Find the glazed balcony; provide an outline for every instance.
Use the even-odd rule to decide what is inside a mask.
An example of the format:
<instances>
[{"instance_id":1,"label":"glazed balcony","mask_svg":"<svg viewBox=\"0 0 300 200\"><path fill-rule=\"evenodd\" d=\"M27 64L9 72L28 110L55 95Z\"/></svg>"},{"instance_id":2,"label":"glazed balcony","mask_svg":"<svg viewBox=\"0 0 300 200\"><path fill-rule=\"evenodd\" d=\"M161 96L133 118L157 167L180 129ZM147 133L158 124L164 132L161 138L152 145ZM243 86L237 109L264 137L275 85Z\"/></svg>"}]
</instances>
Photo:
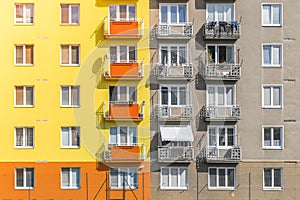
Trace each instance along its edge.
<instances>
[{"instance_id":1,"label":"glazed balcony","mask_svg":"<svg viewBox=\"0 0 300 200\"><path fill-rule=\"evenodd\" d=\"M140 104L136 102L126 102L110 101L112 102L107 102L103 103L103 107L104 119L107 120L115 120L125 121L129 120L130 121L139 121L143 120L144 116L144 110L145 102L140 103Z\"/></svg>"},{"instance_id":2,"label":"glazed balcony","mask_svg":"<svg viewBox=\"0 0 300 200\"><path fill-rule=\"evenodd\" d=\"M143 61L139 62L138 61L134 61L132 62L110 62L107 64L105 64L104 74L104 79L107 80L141 80L144 76L144 63Z\"/></svg>"},{"instance_id":3,"label":"glazed balcony","mask_svg":"<svg viewBox=\"0 0 300 200\"><path fill-rule=\"evenodd\" d=\"M188 23L180 24L163 24L157 25L157 38L160 39L189 39L192 37L193 33L193 24L190 22L186 22Z\"/></svg>"},{"instance_id":4,"label":"glazed balcony","mask_svg":"<svg viewBox=\"0 0 300 200\"><path fill-rule=\"evenodd\" d=\"M240 119L241 117L241 111L239 106L238 105L230 106L216 106L213 105L209 106L203 106L200 112L200 117L206 120L207 121L236 121Z\"/></svg>"},{"instance_id":5,"label":"glazed balcony","mask_svg":"<svg viewBox=\"0 0 300 200\"><path fill-rule=\"evenodd\" d=\"M141 161L145 160L146 154L146 148L145 144L120 145L114 144L105 144L104 147L103 156L105 161L118 162L134 162Z\"/></svg>"},{"instance_id":6,"label":"glazed balcony","mask_svg":"<svg viewBox=\"0 0 300 200\"><path fill-rule=\"evenodd\" d=\"M213 22L209 22L204 25L204 39L236 39L240 38L241 28L240 23L236 22L238 21L226 22L221 22L211 21Z\"/></svg>"},{"instance_id":7,"label":"glazed balcony","mask_svg":"<svg viewBox=\"0 0 300 200\"><path fill-rule=\"evenodd\" d=\"M193 106L189 105L172 106L166 105L157 105L156 108L156 116L157 116L159 120L166 121L190 121L193 117Z\"/></svg>"},{"instance_id":8,"label":"glazed balcony","mask_svg":"<svg viewBox=\"0 0 300 200\"><path fill-rule=\"evenodd\" d=\"M129 39L133 39L137 38L137 39L141 38L144 34L144 23L143 19L127 20L129 21L116 20L112 21L107 18L104 21L104 27L103 34L104 32L104 37L108 39L109 38L114 38L121 39L119 38Z\"/></svg>"},{"instance_id":9,"label":"glazed balcony","mask_svg":"<svg viewBox=\"0 0 300 200\"><path fill-rule=\"evenodd\" d=\"M190 146L159 146L158 149L158 161L161 162L192 162L194 158L194 148Z\"/></svg>"},{"instance_id":10,"label":"glazed balcony","mask_svg":"<svg viewBox=\"0 0 300 200\"><path fill-rule=\"evenodd\" d=\"M207 147L201 150L200 154L200 158L208 163L237 163L241 162L242 156L242 150L240 146L234 146L234 147L227 149L223 149L215 147Z\"/></svg>"},{"instance_id":11,"label":"glazed balcony","mask_svg":"<svg viewBox=\"0 0 300 200\"><path fill-rule=\"evenodd\" d=\"M158 80L187 80L192 78L193 76L193 68L192 64L170 64L172 65L166 64L157 64L156 69L156 76Z\"/></svg>"},{"instance_id":12,"label":"glazed balcony","mask_svg":"<svg viewBox=\"0 0 300 200\"><path fill-rule=\"evenodd\" d=\"M241 68L239 64L221 63L218 64L210 63L208 64L207 64L203 73L203 77L207 80L239 80L241 75Z\"/></svg>"}]
</instances>

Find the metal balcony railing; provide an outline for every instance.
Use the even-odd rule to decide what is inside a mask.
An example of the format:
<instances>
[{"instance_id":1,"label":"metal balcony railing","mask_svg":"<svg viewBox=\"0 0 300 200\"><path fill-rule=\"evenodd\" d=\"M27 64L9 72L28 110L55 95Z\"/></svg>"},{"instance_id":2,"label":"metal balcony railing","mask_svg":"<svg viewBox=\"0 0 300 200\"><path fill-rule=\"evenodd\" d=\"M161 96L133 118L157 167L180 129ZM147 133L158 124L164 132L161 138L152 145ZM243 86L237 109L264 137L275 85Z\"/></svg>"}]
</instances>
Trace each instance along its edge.
<instances>
[{"instance_id":1,"label":"metal balcony railing","mask_svg":"<svg viewBox=\"0 0 300 200\"><path fill-rule=\"evenodd\" d=\"M178 38L179 39L189 39L192 37L193 33L193 23L189 22L185 22L187 23L179 24L161 24L157 25L157 38L174 39Z\"/></svg>"},{"instance_id":2,"label":"metal balcony railing","mask_svg":"<svg viewBox=\"0 0 300 200\"><path fill-rule=\"evenodd\" d=\"M228 106L217 106L211 105L209 106L203 106L200 112L200 117L205 119L207 121L215 121L213 120L219 121L217 120L224 121L236 121L240 119L241 115L241 111L239 106L238 105Z\"/></svg>"},{"instance_id":3,"label":"metal balcony railing","mask_svg":"<svg viewBox=\"0 0 300 200\"><path fill-rule=\"evenodd\" d=\"M214 79L221 80L236 80L240 79L241 73L241 69L240 64L228 63L219 63L221 64L208 63L206 66L203 74L206 79L216 80Z\"/></svg>"},{"instance_id":4,"label":"metal balcony railing","mask_svg":"<svg viewBox=\"0 0 300 200\"><path fill-rule=\"evenodd\" d=\"M191 79L193 75L193 68L192 64L157 64L156 69L156 73L157 79L182 79L186 80L187 79Z\"/></svg>"},{"instance_id":5,"label":"metal balcony railing","mask_svg":"<svg viewBox=\"0 0 300 200\"><path fill-rule=\"evenodd\" d=\"M193 106L189 105L170 106L168 105L157 105L156 108L156 115L159 119L164 120L180 120L178 121L187 120L191 120L193 117L193 110L194 110Z\"/></svg>"},{"instance_id":6,"label":"metal balcony railing","mask_svg":"<svg viewBox=\"0 0 300 200\"><path fill-rule=\"evenodd\" d=\"M131 145L125 144L104 144L104 148L103 155L104 160L109 161L140 161L145 160L146 156L146 147L144 143L140 143L142 144L129 144Z\"/></svg>"},{"instance_id":7,"label":"metal balcony railing","mask_svg":"<svg viewBox=\"0 0 300 200\"><path fill-rule=\"evenodd\" d=\"M190 146L159 146L158 149L158 161L161 162L189 162L193 161L194 157L194 148Z\"/></svg>"},{"instance_id":8,"label":"metal balcony railing","mask_svg":"<svg viewBox=\"0 0 300 200\"><path fill-rule=\"evenodd\" d=\"M234 147L227 149L223 149L215 147L205 147L201 150L200 154L200 158L204 160L209 163L236 163L241 162L242 156L242 150L240 146L234 146Z\"/></svg>"},{"instance_id":9,"label":"metal balcony railing","mask_svg":"<svg viewBox=\"0 0 300 200\"><path fill-rule=\"evenodd\" d=\"M204 38L207 39L236 39L240 38L241 28L240 23L236 21L227 22L223 21L221 22L211 21L213 22L209 22L204 25Z\"/></svg>"}]
</instances>

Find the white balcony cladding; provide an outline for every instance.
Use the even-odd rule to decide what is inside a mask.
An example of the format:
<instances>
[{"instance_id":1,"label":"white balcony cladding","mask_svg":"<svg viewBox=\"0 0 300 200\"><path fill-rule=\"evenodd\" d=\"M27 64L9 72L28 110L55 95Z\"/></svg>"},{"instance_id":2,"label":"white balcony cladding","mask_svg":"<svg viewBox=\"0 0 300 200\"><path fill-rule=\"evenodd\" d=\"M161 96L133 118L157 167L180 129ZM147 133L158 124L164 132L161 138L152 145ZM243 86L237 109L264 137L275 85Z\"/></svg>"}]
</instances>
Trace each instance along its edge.
<instances>
[{"instance_id":1,"label":"white balcony cladding","mask_svg":"<svg viewBox=\"0 0 300 200\"><path fill-rule=\"evenodd\" d=\"M167 126L160 126L161 138L162 141L181 141L192 142L194 141L194 137L192 131L191 126L187 125L181 125L173 126L169 125Z\"/></svg>"}]
</instances>

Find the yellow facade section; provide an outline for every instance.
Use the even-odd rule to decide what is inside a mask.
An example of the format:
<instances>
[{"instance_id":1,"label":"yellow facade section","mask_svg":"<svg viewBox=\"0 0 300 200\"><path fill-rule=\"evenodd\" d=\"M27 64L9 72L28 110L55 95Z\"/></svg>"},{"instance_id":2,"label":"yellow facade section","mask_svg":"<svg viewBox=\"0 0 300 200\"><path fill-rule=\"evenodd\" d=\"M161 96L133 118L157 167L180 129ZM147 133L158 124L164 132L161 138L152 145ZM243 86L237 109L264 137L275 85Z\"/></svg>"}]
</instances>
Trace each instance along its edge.
<instances>
[{"instance_id":1,"label":"yellow facade section","mask_svg":"<svg viewBox=\"0 0 300 200\"><path fill-rule=\"evenodd\" d=\"M117 4L137 4L137 18L143 18L146 28L149 24L148 1L127 1L71 0L50 1L25 0L21 1L1 1L0 6L0 12L5 18L0 18L1 27L8 27L1 30L0 45L1 43L0 53L3 64L0 68L2 92L0 97L2 110L0 114L2 133L0 143L1 161L14 162L14 161L35 162L46 161L50 162L95 161L97 152L101 151L103 143L107 143L109 126L115 124L111 122L105 122L95 113L103 101L108 101L108 91L109 85L136 85L138 89L137 94L137 101L145 101L145 115L144 120L137 124L138 128L139 143L146 143L148 153L150 148L150 87L148 83L149 71L149 40L145 30L145 36L138 40L119 40L113 39L105 40L103 36L103 21L108 15L108 7L110 3ZM107 53L109 45L132 44L137 44L137 59L145 61L145 75L143 80L130 82L103 81L103 67L104 57ZM34 126L34 149L14 149L14 130L15 126ZM60 104L60 86L67 85L80 85L80 108L62 108ZM81 145L79 149L67 149L61 148L61 126L80 126ZM34 86L34 107L26 108L15 108L14 103L14 87L20 85ZM80 66L60 66L60 48L60 44L80 44ZM34 45L34 64L30 66L14 66L14 48L15 44L27 44ZM29 3L34 5L34 23L30 25L14 25L14 10L15 3ZM60 4L80 4L80 25L60 25Z\"/></svg>"}]
</instances>

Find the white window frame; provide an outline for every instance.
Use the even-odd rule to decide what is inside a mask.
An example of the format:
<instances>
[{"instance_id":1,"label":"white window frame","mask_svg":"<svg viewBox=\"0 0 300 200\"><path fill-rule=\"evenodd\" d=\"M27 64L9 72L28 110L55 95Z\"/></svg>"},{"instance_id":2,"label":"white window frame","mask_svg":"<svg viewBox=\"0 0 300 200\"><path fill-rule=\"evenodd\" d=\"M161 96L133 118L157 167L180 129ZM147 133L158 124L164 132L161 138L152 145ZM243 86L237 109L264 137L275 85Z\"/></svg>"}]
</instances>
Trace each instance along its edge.
<instances>
[{"instance_id":1,"label":"white window frame","mask_svg":"<svg viewBox=\"0 0 300 200\"><path fill-rule=\"evenodd\" d=\"M81 171L80 167L62 167L60 171L61 177L61 189L80 189L81 185ZM63 186L63 172L62 174L63 169L69 169L69 182L70 186L66 187L67 186ZM72 170L75 169L77 170L77 168L79 173L77 174L79 177L79 182L78 184L80 185L76 186L71 185L73 181L71 180L73 179L72 174Z\"/></svg>"},{"instance_id":2,"label":"white window frame","mask_svg":"<svg viewBox=\"0 0 300 200\"><path fill-rule=\"evenodd\" d=\"M34 19L34 4L32 3L15 3L14 8L14 24L17 25L25 25L23 24L29 25L33 25L35 20ZM28 6L32 6L32 21L34 22L26 22L27 15L26 11L26 7ZM17 15L17 11L16 6L18 5L23 6L23 18L18 19L16 15Z\"/></svg>"},{"instance_id":3,"label":"white window frame","mask_svg":"<svg viewBox=\"0 0 300 200\"><path fill-rule=\"evenodd\" d=\"M126 98L125 102L123 102L123 100L120 102L119 103L128 103L128 102L130 99L130 88L134 88L135 92L135 98L136 100L133 102L131 103L135 104L137 103L137 90L136 86L112 86L116 88L114 89L117 89L117 99L121 100L120 99L120 87L126 87ZM113 103L117 103L119 102L115 102Z\"/></svg>"},{"instance_id":4,"label":"white window frame","mask_svg":"<svg viewBox=\"0 0 300 200\"><path fill-rule=\"evenodd\" d=\"M283 24L283 4L281 3L262 3L261 6L261 26L266 26L281 27ZM280 7L280 24L274 24L273 21L273 6L275 5L279 5ZM271 19L270 24L264 24L263 7L265 6L269 6L271 7L270 16L271 14Z\"/></svg>"},{"instance_id":5,"label":"white window frame","mask_svg":"<svg viewBox=\"0 0 300 200\"><path fill-rule=\"evenodd\" d=\"M185 65L188 63L189 63L188 46L188 44L159 44L159 62L160 64L164 64L164 62L161 60L162 52L161 53L162 47L167 47L168 59L168 63L165 63L165 64L169 65L173 65L171 63L171 47L177 47L177 61L176 65L179 65L180 55L180 47L184 47L185 49L185 63L181 63Z\"/></svg>"},{"instance_id":6,"label":"white window frame","mask_svg":"<svg viewBox=\"0 0 300 200\"><path fill-rule=\"evenodd\" d=\"M161 167L160 170L160 189L163 190L188 190L189 186L189 182L188 169L187 167ZM173 169L177 169L177 181L178 179L177 187L172 187L171 184L171 170ZM164 169L168 169L169 171L168 178L168 182L169 180L168 186L163 186L162 183L162 170ZM185 181L186 179L185 187L181 187L180 178L180 171L181 169L186 170L186 174Z\"/></svg>"},{"instance_id":7,"label":"white window frame","mask_svg":"<svg viewBox=\"0 0 300 200\"><path fill-rule=\"evenodd\" d=\"M17 66L33 66L34 64L34 45L32 44L15 44L14 47L14 65ZM27 64L26 61L26 46L32 46L32 63ZM16 49L17 46L22 46L23 50L23 59L22 63L17 63L17 49L16 51L17 47Z\"/></svg>"},{"instance_id":8,"label":"white window frame","mask_svg":"<svg viewBox=\"0 0 300 200\"><path fill-rule=\"evenodd\" d=\"M34 90L34 86L28 85L16 85L14 88L14 107L34 107L34 97L35 95ZM23 87L23 103L25 104L21 105L17 105L16 99L17 101L16 87ZM26 102L26 88L32 88L33 97L32 101L32 105L27 105Z\"/></svg>"},{"instance_id":9,"label":"white window frame","mask_svg":"<svg viewBox=\"0 0 300 200\"><path fill-rule=\"evenodd\" d=\"M210 106L211 105L219 107L234 107L236 104L236 85L213 85L207 84L206 89L206 105ZM224 93L224 105L218 105L218 98L217 93L218 95L218 89L219 87L223 88ZM214 104L210 104L209 100L209 96L208 89L209 87L213 87L215 91L214 96L215 94L215 100ZM233 97L232 101L232 105L228 105L227 103L226 88L232 88L233 95L231 96Z\"/></svg>"},{"instance_id":10,"label":"white window frame","mask_svg":"<svg viewBox=\"0 0 300 200\"><path fill-rule=\"evenodd\" d=\"M114 62L119 63L125 62L119 58L121 58L121 52L120 48L125 46L126 48L126 58L125 63L133 63L137 62L137 48L135 45L120 45L118 46L110 46L109 50L110 52L110 48L113 47L113 48L116 47L116 53L117 53L116 57L116 61L112 61L110 58L111 56L109 51L109 56L110 62ZM132 46L135 50L135 57L136 59L134 60L130 60L129 58L130 50L129 50Z\"/></svg>"},{"instance_id":11,"label":"white window frame","mask_svg":"<svg viewBox=\"0 0 300 200\"><path fill-rule=\"evenodd\" d=\"M262 128L262 148L265 149L277 149L281 150L284 149L284 126L278 125L263 125ZM264 141L264 136L265 138L264 131L265 128L270 128L271 130L271 145L269 146L265 146ZM274 143L274 128L280 128L280 144L282 145L278 146L275 146Z\"/></svg>"},{"instance_id":12,"label":"white window frame","mask_svg":"<svg viewBox=\"0 0 300 200\"><path fill-rule=\"evenodd\" d=\"M236 169L233 167L208 167L208 189L211 190L235 190L236 184ZM215 187L210 186L210 170L212 169L216 169L216 180L217 178L216 182L217 186ZM223 187L224 186L219 186L219 170L221 169L225 169L225 186ZM233 169L234 175L234 185L233 187L229 186L228 185L228 169Z\"/></svg>"},{"instance_id":13,"label":"white window frame","mask_svg":"<svg viewBox=\"0 0 300 200\"><path fill-rule=\"evenodd\" d=\"M161 84L159 90L159 105L163 106L174 107L184 107L191 104L189 104L190 100L190 89L188 85L184 84L180 85L166 84ZM168 103L167 105L163 104L162 103L162 87L167 87L168 89ZM186 102L187 103L183 105L179 104L180 102L180 92L179 88L182 88L180 87L185 87ZM177 89L177 96L176 94L177 100L177 105L172 105L171 102L172 93L171 90L172 87L176 87Z\"/></svg>"},{"instance_id":14,"label":"white window frame","mask_svg":"<svg viewBox=\"0 0 300 200\"><path fill-rule=\"evenodd\" d=\"M276 168L272 167L269 168L265 167L267 168L263 168L263 190L283 190L283 168L279 167L278 168L274 167ZM275 187L274 184L274 169L280 169L281 182L281 186L279 187ZM265 186L265 175L264 170L267 169L271 169L272 172L271 177L271 182L272 186L268 187L270 186Z\"/></svg>"},{"instance_id":15,"label":"white window frame","mask_svg":"<svg viewBox=\"0 0 300 200\"><path fill-rule=\"evenodd\" d=\"M265 67L282 67L283 65L283 44L281 43L264 43L261 45L262 57L262 66ZM280 53L279 57L280 61L281 61L279 65L277 64L273 64L273 47L275 46L279 46L280 48ZM264 64L264 47L266 46L270 46L271 56L271 64Z\"/></svg>"},{"instance_id":16,"label":"white window frame","mask_svg":"<svg viewBox=\"0 0 300 200\"><path fill-rule=\"evenodd\" d=\"M80 66L80 61L81 61L80 57L81 53L80 46L79 44L61 44L60 47L60 65L63 66ZM68 62L70 63L66 64L63 64L62 61L62 56L63 58L62 53L63 53L62 50L62 46L68 46L69 48L69 57ZM72 64L72 47L78 47L78 63L74 64Z\"/></svg>"},{"instance_id":17,"label":"white window frame","mask_svg":"<svg viewBox=\"0 0 300 200\"><path fill-rule=\"evenodd\" d=\"M262 108L267 108L282 109L284 104L283 103L283 98L284 100L283 95L284 97L283 89L283 85L281 84L263 84L262 87ZM275 87L279 87L280 89L280 100L279 98L281 105L273 105L273 88ZM271 88L270 96L271 100L271 104L269 105L264 105L264 88Z\"/></svg>"},{"instance_id":18,"label":"white window frame","mask_svg":"<svg viewBox=\"0 0 300 200\"><path fill-rule=\"evenodd\" d=\"M130 126L132 127L126 126L111 126L110 129L110 144L124 146L136 146L138 145L137 142L138 137L137 136L138 133L137 132L138 128L135 126ZM120 142L121 138L120 138L121 136L121 128L126 128L127 130L126 129L127 137L127 143L125 144ZM117 136L116 134L117 139L117 143L113 143L112 141L111 134L111 129L112 129L115 128L117 129ZM130 139L131 141L133 136L134 137L136 138L136 143L131 142ZM130 133L130 129L135 129L135 133L134 134Z\"/></svg>"},{"instance_id":19,"label":"white window frame","mask_svg":"<svg viewBox=\"0 0 300 200\"><path fill-rule=\"evenodd\" d=\"M138 20L136 18L137 10L137 6L133 4L111 4L108 6L109 10L109 21L134 21ZM116 8L116 19L114 20L111 19L110 12L110 6L115 6ZM126 18L124 19L122 18L121 20L120 15L120 6L126 6ZM135 9L135 16L134 18L130 18L129 15L129 9L130 7L134 7Z\"/></svg>"},{"instance_id":20,"label":"white window frame","mask_svg":"<svg viewBox=\"0 0 300 200\"><path fill-rule=\"evenodd\" d=\"M209 5L214 6L214 19L213 21L219 22L218 17L218 13L217 9L218 11L217 7L220 6L228 6L228 5L232 6L233 17L232 21L236 20L235 19L235 4L233 3L207 3L206 6L206 21L209 22L210 22L208 18L208 10L207 8ZM226 15L225 8L224 10L224 14L223 12L225 19L227 18ZM223 20L224 21L228 22L229 21Z\"/></svg>"},{"instance_id":21,"label":"white window frame","mask_svg":"<svg viewBox=\"0 0 300 200\"><path fill-rule=\"evenodd\" d=\"M33 149L34 147L34 140L35 142L34 133L34 127L32 126L26 127L28 126L22 126L18 127L15 127L14 130L14 148L25 149ZM23 136L23 145L21 146L17 146L17 133L16 129L23 129L23 133L22 138ZM26 129L32 129L33 134L32 139L32 146L27 146L27 140Z\"/></svg>"},{"instance_id":22,"label":"white window frame","mask_svg":"<svg viewBox=\"0 0 300 200\"><path fill-rule=\"evenodd\" d=\"M80 127L78 126L62 126L61 129L61 148L76 148L76 149L80 148ZM68 128L69 130L68 135L69 141L70 143L68 145L64 146L63 143L63 133L62 129L64 128ZM72 145L72 128L76 128L77 129L78 145Z\"/></svg>"},{"instance_id":23,"label":"white window frame","mask_svg":"<svg viewBox=\"0 0 300 200\"><path fill-rule=\"evenodd\" d=\"M113 168L113 169L118 171L118 186L116 187L111 185L112 181L111 180L111 169L109 174L110 176L110 185L111 189L123 189L123 183L122 185L123 180L123 176L121 175L123 172L128 173L124 175L126 176L127 174L127 182L130 186L130 189L138 189L139 183L138 178L139 180L138 173L138 169L136 168ZM134 186L134 183L131 183L130 174L132 173L136 174L137 178L137 186ZM128 189L129 189L129 187L125 182L125 188Z\"/></svg>"},{"instance_id":24,"label":"white window frame","mask_svg":"<svg viewBox=\"0 0 300 200\"><path fill-rule=\"evenodd\" d=\"M61 4L60 5L60 24L63 25L79 25L80 23L80 4L68 4L63 3ZM62 10L62 5L67 5L69 6L68 11L69 9L68 23L63 23L62 20L62 13L61 8ZM72 20L72 7L78 7L78 23L73 23Z\"/></svg>"},{"instance_id":25,"label":"white window frame","mask_svg":"<svg viewBox=\"0 0 300 200\"><path fill-rule=\"evenodd\" d=\"M233 48L233 62L228 61L224 62L228 64L236 63L236 45L234 44L206 44L206 47L207 51L206 49L207 55L206 53L207 57L207 61L209 61L209 60L208 56L209 58L208 47L210 46L214 46L215 48L215 53L214 51L215 56L215 60L214 64L222 64L220 63L219 62L219 47L223 46L228 47L228 46Z\"/></svg>"},{"instance_id":26,"label":"white window frame","mask_svg":"<svg viewBox=\"0 0 300 200\"><path fill-rule=\"evenodd\" d=\"M237 146L237 135L236 126L222 125L208 125L207 130L207 143L209 147L216 147L218 149L230 149L236 146ZM217 131L215 132L216 142L216 146L210 146L209 143L209 130L212 129L213 128ZM219 143L219 129L221 128L225 128L225 136L224 134L225 140L225 144L224 146L220 146ZM228 143L228 131L226 131L230 128L233 129L233 146L229 146Z\"/></svg>"},{"instance_id":27,"label":"white window frame","mask_svg":"<svg viewBox=\"0 0 300 200\"><path fill-rule=\"evenodd\" d=\"M159 3L159 24L162 25L182 25L187 23L188 21L189 23L189 15L188 4L186 3ZM185 6L186 8L186 22L179 22L179 16L178 9L179 11L178 7L181 6ZM177 6L177 21L176 23L172 22L171 21L171 14L170 7L172 6ZM161 7L163 6L167 6L167 23L163 22L161 22Z\"/></svg>"},{"instance_id":28,"label":"white window frame","mask_svg":"<svg viewBox=\"0 0 300 200\"><path fill-rule=\"evenodd\" d=\"M15 171L15 189L26 189L26 190L30 189L30 190L34 189L35 185L35 174L34 170L35 172L34 168L30 167L26 168L22 168L17 167L14 171ZM27 178L26 173L27 169L29 169L33 171L32 176L33 174L33 185L28 187L26 186ZM23 186L19 187L21 186L17 186L17 170L19 170L19 169L23 170L23 178L24 178L23 182Z\"/></svg>"},{"instance_id":29,"label":"white window frame","mask_svg":"<svg viewBox=\"0 0 300 200\"><path fill-rule=\"evenodd\" d=\"M60 87L60 106L63 107L80 107L80 86L76 85L63 85L61 86ZM63 100L62 88L64 87L68 88L69 92L69 104L67 105L63 105L62 98ZM73 87L77 87L78 89L78 105L72 105L72 90L71 88Z\"/></svg>"}]
</instances>

